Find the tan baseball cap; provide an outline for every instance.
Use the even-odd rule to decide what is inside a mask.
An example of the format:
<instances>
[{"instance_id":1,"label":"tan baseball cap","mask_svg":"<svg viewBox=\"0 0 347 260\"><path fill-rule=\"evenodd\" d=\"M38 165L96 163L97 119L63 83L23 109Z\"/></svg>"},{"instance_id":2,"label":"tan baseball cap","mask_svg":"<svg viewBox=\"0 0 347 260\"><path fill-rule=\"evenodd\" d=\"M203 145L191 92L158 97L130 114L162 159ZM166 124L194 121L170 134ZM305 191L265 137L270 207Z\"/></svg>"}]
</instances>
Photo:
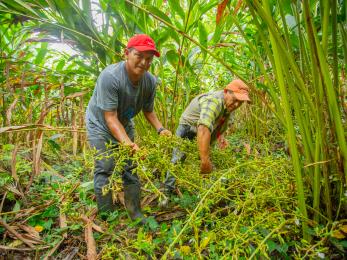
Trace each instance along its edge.
<instances>
[{"instance_id":1,"label":"tan baseball cap","mask_svg":"<svg viewBox=\"0 0 347 260\"><path fill-rule=\"evenodd\" d=\"M231 90L234 94L237 99L242 101L246 101L250 102L251 101L249 97L249 88L242 80L238 79L236 79L229 83L225 88L227 90Z\"/></svg>"}]
</instances>

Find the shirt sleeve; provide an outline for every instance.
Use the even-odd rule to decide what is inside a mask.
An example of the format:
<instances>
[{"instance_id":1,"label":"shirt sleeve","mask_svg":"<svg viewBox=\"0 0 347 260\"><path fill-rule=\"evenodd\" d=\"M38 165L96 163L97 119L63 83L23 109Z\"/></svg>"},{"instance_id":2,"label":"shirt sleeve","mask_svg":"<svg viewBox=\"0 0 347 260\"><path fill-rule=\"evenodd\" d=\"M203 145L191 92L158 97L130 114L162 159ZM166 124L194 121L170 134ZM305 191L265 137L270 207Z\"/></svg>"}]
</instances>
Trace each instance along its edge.
<instances>
[{"instance_id":1,"label":"shirt sleeve","mask_svg":"<svg viewBox=\"0 0 347 260\"><path fill-rule=\"evenodd\" d=\"M200 117L198 121L198 126L203 125L209 128L210 132L212 133L214 129L214 124L220 113L222 108L222 104L220 103L218 99L211 97L203 97L199 100L200 108L201 108Z\"/></svg>"},{"instance_id":2,"label":"shirt sleeve","mask_svg":"<svg viewBox=\"0 0 347 260\"><path fill-rule=\"evenodd\" d=\"M142 110L145 112L152 112L154 109L154 101L156 93L156 86L158 81L154 78L153 83L151 87L151 91L147 94L146 100L144 101Z\"/></svg>"},{"instance_id":3,"label":"shirt sleeve","mask_svg":"<svg viewBox=\"0 0 347 260\"><path fill-rule=\"evenodd\" d=\"M110 74L108 73L104 73L100 75L100 76L97 83L97 94L96 105L101 109L105 111L116 111L118 107L118 95L119 85L118 81Z\"/></svg>"}]
</instances>

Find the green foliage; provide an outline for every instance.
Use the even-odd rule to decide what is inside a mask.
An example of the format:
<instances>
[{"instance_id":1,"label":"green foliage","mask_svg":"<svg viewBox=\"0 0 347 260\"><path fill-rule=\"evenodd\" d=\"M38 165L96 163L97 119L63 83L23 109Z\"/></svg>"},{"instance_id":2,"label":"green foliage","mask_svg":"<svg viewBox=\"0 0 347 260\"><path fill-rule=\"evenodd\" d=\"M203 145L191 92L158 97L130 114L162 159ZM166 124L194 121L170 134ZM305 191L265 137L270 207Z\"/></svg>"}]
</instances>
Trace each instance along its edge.
<instances>
[{"instance_id":1,"label":"green foliage","mask_svg":"<svg viewBox=\"0 0 347 260\"><path fill-rule=\"evenodd\" d=\"M143 197L161 196L160 185L167 170L175 174L182 196L172 196L171 208L165 213L156 206L156 200L143 209L148 218L148 222L144 227L140 227L129 220L124 208L118 201L118 210L108 215L106 223L99 216L93 221L103 229L103 234L94 231L94 236L102 257L106 259L121 258L127 256L142 258L148 257L159 258L166 254L184 258L204 257L215 258L234 256L247 258L254 254L259 257L287 258L295 255L300 258L307 252L312 256L319 252L327 252L327 247L322 245L311 251L306 251L308 245L300 243L300 227L296 223L296 219L303 221L299 213L294 210L298 206L293 198L295 190L293 186L292 170L285 153L273 154L266 150L275 148L257 143L250 154L242 145L246 139L244 131L228 137L230 145L226 150L212 149L212 157L216 170L209 176L203 178L199 173L199 163L195 140L191 142L173 137L169 138L150 134L142 138L140 142L141 151L132 157L138 165L136 171L140 177L143 185ZM66 232L69 237L83 237L84 225L80 219L80 215L87 215L95 209L96 205L93 193L92 175L82 173L91 173L92 167L89 163L92 158L91 152L74 158L65 157L64 151L69 145L57 138L56 141L62 150L59 154L52 151L44 156L51 167L43 173L39 181L34 182L27 199L39 205L53 199L53 204L37 211L25 220L29 226L44 228L40 234L46 243L54 246ZM173 147L178 147L188 155L184 164L171 165L170 160ZM122 166L122 158L129 157L129 150L125 147L120 147L113 155L117 160L117 168ZM117 198L120 193L119 174L115 173L110 186ZM321 238L329 235L324 226L314 229L314 235ZM65 214L68 226L60 229L58 220L61 214ZM173 215L167 220L159 220L162 214ZM343 247L343 241L333 240L337 247ZM79 252L84 253L86 249L80 242ZM62 177L52 178L57 171ZM6 146L9 153L14 146ZM23 210L23 205L16 206ZM11 214L7 219L11 221Z\"/></svg>"},{"instance_id":2,"label":"green foliage","mask_svg":"<svg viewBox=\"0 0 347 260\"><path fill-rule=\"evenodd\" d=\"M20 192L29 192L28 200L40 204L53 200L53 204L37 211L27 221L32 225L44 226L45 241L53 246L60 240L64 232L81 235L84 226L78 219L81 214L89 214L95 206L92 181L92 155L84 152L84 158L72 157L68 153L76 153L76 142L81 149L85 144L84 135L79 131L77 137L66 130L78 121L78 127L83 127L84 108L100 70L109 64L120 61L127 40L135 33L148 33L154 38L162 55L152 63L151 72L160 78L155 108L165 127L175 130L182 112L192 98L200 93L221 88L235 77L243 78L251 87L253 105L238 110L234 126L242 133L234 133L229 139L231 146L225 151L214 149L211 155L216 169L209 178L200 178L199 161L195 143L154 136L143 117L137 117L137 131L142 150L132 158L137 165L136 171L143 181L144 195L162 197L160 182L168 169L176 177L183 196L172 196L172 203L180 214L175 221L160 222L151 217L149 224L134 235L124 225L132 226L131 230L136 230L136 223L130 223L121 208L108 216L107 234L95 236L106 259L151 257L194 258L270 258L307 257L316 258L333 251L343 252L347 245L341 235L336 237L340 222L346 215L346 123L344 72L347 58L346 9L345 1L332 0L329 5L324 1L229 1L220 22L216 23L216 10L221 1L155 1L101 0L96 3L89 1L2 1L0 5L0 83L1 127L40 123L52 126L51 133L44 132L40 175L34 178L32 187L27 191L34 165L35 137L42 129L32 128L1 135L0 187L3 191L4 210L17 212L28 206ZM71 57L50 48L51 41L70 44L78 53ZM189 156L184 164L173 165L169 163L173 147L178 147ZM115 171L120 171L130 151L123 147L113 152L118 163ZM109 187L117 195L121 190L121 180L116 173ZM66 214L69 221L67 228L60 229L56 224L60 213ZM145 213L150 216L159 210L152 204L145 207ZM314 245L300 238L301 228L307 240L312 237ZM70 98L81 93L87 92L84 97ZM95 19L95 12L101 17L102 23ZM292 198L297 191L299 204ZM294 186L293 169L296 177ZM15 146L18 150L14 157Z\"/></svg>"}]
</instances>

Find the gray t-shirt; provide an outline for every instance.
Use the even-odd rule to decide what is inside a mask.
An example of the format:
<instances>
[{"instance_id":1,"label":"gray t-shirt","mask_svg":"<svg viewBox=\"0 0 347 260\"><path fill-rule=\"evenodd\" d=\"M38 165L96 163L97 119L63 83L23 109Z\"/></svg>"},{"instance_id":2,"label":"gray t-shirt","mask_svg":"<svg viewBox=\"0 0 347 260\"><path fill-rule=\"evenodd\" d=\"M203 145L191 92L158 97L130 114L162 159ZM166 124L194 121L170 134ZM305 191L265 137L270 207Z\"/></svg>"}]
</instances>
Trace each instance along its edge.
<instances>
[{"instance_id":1,"label":"gray t-shirt","mask_svg":"<svg viewBox=\"0 0 347 260\"><path fill-rule=\"evenodd\" d=\"M148 72L144 74L137 86L134 86L129 79L125 66L125 62L123 61L116 64L109 65L102 71L97 80L96 86L87 108L86 113L86 124L89 138L96 138L101 135L116 142L116 140L112 135L106 124L104 116L104 111L117 111L118 118L127 131L133 130L133 117L141 111L149 112L153 111L156 85L157 81L155 77Z\"/></svg>"}]
</instances>

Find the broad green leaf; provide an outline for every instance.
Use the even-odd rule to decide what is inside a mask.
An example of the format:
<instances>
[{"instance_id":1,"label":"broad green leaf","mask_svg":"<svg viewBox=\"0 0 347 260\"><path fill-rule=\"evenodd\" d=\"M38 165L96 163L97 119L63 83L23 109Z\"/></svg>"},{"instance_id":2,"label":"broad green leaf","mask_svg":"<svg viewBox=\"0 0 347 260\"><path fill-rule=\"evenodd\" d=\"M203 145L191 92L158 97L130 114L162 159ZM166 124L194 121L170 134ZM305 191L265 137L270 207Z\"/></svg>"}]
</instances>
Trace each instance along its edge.
<instances>
[{"instance_id":1,"label":"broad green leaf","mask_svg":"<svg viewBox=\"0 0 347 260\"><path fill-rule=\"evenodd\" d=\"M176 50L170 50L166 53L166 57L169 63L175 68L176 68L177 64L179 61L179 57Z\"/></svg>"},{"instance_id":2,"label":"broad green leaf","mask_svg":"<svg viewBox=\"0 0 347 260\"><path fill-rule=\"evenodd\" d=\"M156 30L153 34L154 37L155 35L155 40L158 46L160 45L161 46L169 39L171 32L171 30L167 29L165 30L161 30L161 32L158 30Z\"/></svg>"},{"instance_id":3,"label":"broad green leaf","mask_svg":"<svg viewBox=\"0 0 347 260\"><path fill-rule=\"evenodd\" d=\"M106 11L108 6L108 2L110 1L105 0L107 1L103 0L99 0L100 6L103 11Z\"/></svg>"},{"instance_id":4,"label":"broad green leaf","mask_svg":"<svg viewBox=\"0 0 347 260\"><path fill-rule=\"evenodd\" d=\"M84 190L85 191L89 191L93 189L94 188L93 183L93 181L88 181L90 182L85 182L80 185L80 188Z\"/></svg>"},{"instance_id":5,"label":"broad green leaf","mask_svg":"<svg viewBox=\"0 0 347 260\"><path fill-rule=\"evenodd\" d=\"M219 2L219 0L215 0L213 1L207 1L207 3L200 6L200 11L201 15L204 14L211 9L216 6Z\"/></svg>"},{"instance_id":6,"label":"broad green leaf","mask_svg":"<svg viewBox=\"0 0 347 260\"><path fill-rule=\"evenodd\" d=\"M222 34L223 32L223 23L219 23L216 27L215 31L212 38L212 43L215 44L219 42Z\"/></svg>"},{"instance_id":7,"label":"broad green leaf","mask_svg":"<svg viewBox=\"0 0 347 260\"><path fill-rule=\"evenodd\" d=\"M48 44L47 42L43 42L42 44L41 42L41 47L37 55L35 61L34 59L34 63L38 65L41 64L45 57L48 51L47 46L48 48Z\"/></svg>"},{"instance_id":8,"label":"broad green leaf","mask_svg":"<svg viewBox=\"0 0 347 260\"><path fill-rule=\"evenodd\" d=\"M21 208L21 206L19 202L17 200L12 210L12 211L16 212L14 211L19 211Z\"/></svg>"},{"instance_id":9,"label":"broad green leaf","mask_svg":"<svg viewBox=\"0 0 347 260\"><path fill-rule=\"evenodd\" d=\"M200 20L198 24L199 32L199 38L200 44L204 46L205 48L206 46L207 48L208 34L205 27L201 21Z\"/></svg>"},{"instance_id":10,"label":"broad green leaf","mask_svg":"<svg viewBox=\"0 0 347 260\"><path fill-rule=\"evenodd\" d=\"M289 0L281 0L280 2L281 8L283 8L285 14L292 14L291 3L293 1Z\"/></svg>"},{"instance_id":11,"label":"broad green leaf","mask_svg":"<svg viewBox=\"0 0 347 260\"><path fill-rule=\"evenodd\" d=\"M185 19L185 15L184 11L180 5L180 1L174 0L168 0L169 4L171 9L179 15L182 19L183 20Z\"/></svg>"},{"instance_id":12,"label":"broad green leaf","mask_svg":"<svg viewBox=\"0 0 347 260\"><path fill-rule=\"evenodd\" d=\"M150 229L150 230L155 231L159 226L159 225L156 220L155 220L153 216L149 217L147 219L147 224Z\"/></svg>"},{"instance_id":13,"label":"broad green leaf","mask_svg":"<svg viewBox=\"0 0 347 260\"><path fill-rule=\"evenodd\" d=\"M49 230L54 222L53 221L50 217L49 219L43 222L42 225L46 230Z\"/></svg>"},{"instance_id":14,"label":"broad green leaf","mask_svg":"<svg viewBox=\"0 0 347 260\"><path fill-rule=\"evenodd\" d=\"M90 0L82 0L83 13L85 14L84 16L87 21L88 25L92 25L92 20L91 9L91 5Z\"/></svg>"},{"instance_id":15,"label":"broad green leaf","mask_svg":"<svg viewBox=\"0 0 347 260\"><path fill-rule=\"evenodd\" d=\"M184 30L184 26L183 26L182 22L178 21L180 20L174 19L174 22L173 20L175 27L176 25L176 28L182 31Z\"/></svg>"},{"instance_id":16,"label":"broad green leaf","mask_svg":"<svg viewBox=\"0 0 347 260\"><path fill-rule=\"evenodd\" d=\"M57 8L62 16L66 21L70 28L76 29L75 22L74 18L75 19L82 19L80 18L81 17L77 18L74 11L75 8L73 7L74 3L71 1L56 0L54 2L57 7Z\"/></svg>"},{"instance_id":17,"label":"broad green leaf","mask_svg":"<svg viewBox=\"0 0 347 260\"><path fill-rule=\"evenodd\" d=\"M24 2L20 0L15 0L15 2L16 2L20 5L24 7L27 11L28 10L37 16L39 16L34 9L31 8L29 4L27 4Z\"/></svg>"},{"instance_id":18,"label":"broad green leaf","mask_svg":"<svg viewBox=\"0 0 347 260\"><path fill-rule=\"evenodd\" d=\"M172 24L172 23L169 17L164 13L154 6L146 6L146 9L152 14L160 18L170 24Z\"/></svg>"},{"instance_id":19,"label":"broad green leaf","mask_svg":"<svg viewBox=\"0 0 347 260\"><path fill-rule=\"evenodd\" d=\"M141 31L141 32L145 32L146 30L145 25L139 22L138 18L137 17L132 11L131 6L130 6L127 4L121 4L116 7L120 7L121 10L126 17L127 18L133 22ZM122 2L121 0L120 2Z\"/></svg>"},{"instance_id":20,"label":"broad green leaf","mask_svg":"<svg viewBox=\"0 0 347 260\"><path fill-rule=\"evenodd\" d=\"M180 44L180 35L175 31L171 31L170 35L172 39L174 39L177 44Z\"/></svg>"},{"instance_id":21,"label":"broad green leaf","mask_svg":"<svg viewBox=\"0 0 347 260\"><path fill-rule=\"evenodd\" d=\"M56 71L61 71L65 64L65 59L61 59L57 65L56 67Z\"/></svg>"},{"instance_id":22,"label":"broad green leaf","mask_svg":"<svg viewBox=\"0 0 347 260\"><path fill-rule=\"evenodd\" d=\"M275 250L276 250L278 246L273 240L269 239L266 243L267 243L268 249L270 253Z\"/></svg>"},{"instance_id":23,"label":"broad green leaf","mask_svg":"<svg viewBox=\"0 0 347 260\"><path fill-rule=\"evenodd\" d=\"M61 150L61 146L55 141L51 139L48 139L47 141L49 145L52 149L54 151L59 151Z\"/></svg>"}]
</instances>

